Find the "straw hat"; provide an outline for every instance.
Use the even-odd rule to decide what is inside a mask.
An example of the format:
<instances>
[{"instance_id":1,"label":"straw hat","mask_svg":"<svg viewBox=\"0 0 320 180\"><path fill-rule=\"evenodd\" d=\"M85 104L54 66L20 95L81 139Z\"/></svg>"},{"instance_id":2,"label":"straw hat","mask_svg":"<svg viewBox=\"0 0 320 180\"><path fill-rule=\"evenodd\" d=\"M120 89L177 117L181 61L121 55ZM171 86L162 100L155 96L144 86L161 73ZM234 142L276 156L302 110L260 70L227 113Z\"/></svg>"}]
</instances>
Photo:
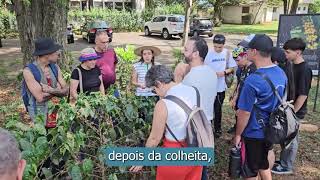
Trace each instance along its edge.
<instances>
[{"instance_id":1,"label":"straw hat","mask_svg":"<svg viewBox=\"0 0 320 180\"><path fill-rule=\"evenodd\" d=\"M157 56L161 54L161 50L159 48L152 46L141 46L143 47L136 48L134 52L137 56L142 56L142 51L145 50L151 50L153 52L153 56Z\"/></svg>"}]
</instances>

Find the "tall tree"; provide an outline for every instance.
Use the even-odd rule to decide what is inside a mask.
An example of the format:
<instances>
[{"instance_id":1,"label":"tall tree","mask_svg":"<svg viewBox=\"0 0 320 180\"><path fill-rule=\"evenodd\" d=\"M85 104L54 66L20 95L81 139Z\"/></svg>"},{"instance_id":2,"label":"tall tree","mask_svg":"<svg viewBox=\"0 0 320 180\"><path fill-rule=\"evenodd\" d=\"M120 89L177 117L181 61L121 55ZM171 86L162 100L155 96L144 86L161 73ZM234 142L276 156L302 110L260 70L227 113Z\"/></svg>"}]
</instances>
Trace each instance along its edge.
<instances>
[{"instance_id":1,"label":"tall tree","mask_svg":"<svg viewBox=\"0 0 320 180\"><path fill-rule=\"evenodd\" d=\"M65 45L65 34L67 23L67 14L69 7L69 0L12 0L13 5L16 16L21 46L21 50L23 54L23 64L26 64L32 60L32 54L34 50L34 40L41 37L49 37L53 39L60 44ZM63 59L59 63L63 64L65 58L61 58Z\"/></svg>"},{"instance_id":2,"label":"tall tree","mask_svg":"<svg viewBox=\"0 0 320 180\"><path fill-rule=\"evenodd\" d=\"M214 7L214 14L213 21L215 26L220 26L222 21L222 14L223 4L221 4L225 1L223 0L215 0Z\"/></svg>"},{"instance_id":3,"label":"tall tree","mask_svg":"<svg viewBox=\"0 0 320 180\"><path fill-rule=\"evenodd\" d=\"M192 5L192 0L186 0L185 3L186 1L185 6L185 16L184 29L184 33L182 42L182 46L184 46L186 43L188 38L189 30L189 25L190 25L189 23L191 11Z\"/></svg>"},{"instance_id":4,"label":"tall tree","mask_svg":"<svg viewBox=\"0 0 320 180\"><path fill-rule=\"evenodd\" d=\"M297 8L298 8L299 0L292 0L292 3L290 9L290 14L296 14Z\"/></svg>"}]
</instances>

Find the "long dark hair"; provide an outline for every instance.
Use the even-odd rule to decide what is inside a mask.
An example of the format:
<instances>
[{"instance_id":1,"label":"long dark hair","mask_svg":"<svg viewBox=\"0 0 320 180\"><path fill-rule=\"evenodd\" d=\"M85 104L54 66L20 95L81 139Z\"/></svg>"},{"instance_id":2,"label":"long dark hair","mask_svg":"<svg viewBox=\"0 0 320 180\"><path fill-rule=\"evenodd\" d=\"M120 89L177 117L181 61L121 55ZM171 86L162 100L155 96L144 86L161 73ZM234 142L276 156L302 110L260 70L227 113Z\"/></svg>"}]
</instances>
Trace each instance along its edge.
<instances>
[{"instance_id":1,"label":"long dark hair","mask_svg":"<svg viewBox=\"0 0 320 180\"><path fill-rule=\"evenodd\" d=\"M141 64L144 63L143 55L143 51L145 50L149 50L147 49L143 49L142 51L141 49L141 59L139 61ZM151 60L152 65L154 65L155 58L153 54L155 53L151 50L153 56Z\"/></svg>"}]
</instances>

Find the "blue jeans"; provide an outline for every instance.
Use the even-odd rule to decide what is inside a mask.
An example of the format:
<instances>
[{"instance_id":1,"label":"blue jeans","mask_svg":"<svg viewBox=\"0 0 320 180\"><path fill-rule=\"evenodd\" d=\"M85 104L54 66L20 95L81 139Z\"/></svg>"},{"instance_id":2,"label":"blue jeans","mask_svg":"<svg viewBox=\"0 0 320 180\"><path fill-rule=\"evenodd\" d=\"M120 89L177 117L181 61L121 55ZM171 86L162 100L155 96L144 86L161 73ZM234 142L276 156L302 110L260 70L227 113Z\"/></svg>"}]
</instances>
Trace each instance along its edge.
<instances>
[{"instance_id":1,"label":"blue jeans","mask_svg":"<svg viewBox=\"0 0 320 180\"><path fill-rule=\"evenodd\" d=\"M281 166L289 170L293 170L294 163L296 158L297 152L298 151L299 133L298 133L294 139L293 139L291 143L287 149L282 149L282 150L280 154L280 162Z\"/></svg>"}]
</instances>

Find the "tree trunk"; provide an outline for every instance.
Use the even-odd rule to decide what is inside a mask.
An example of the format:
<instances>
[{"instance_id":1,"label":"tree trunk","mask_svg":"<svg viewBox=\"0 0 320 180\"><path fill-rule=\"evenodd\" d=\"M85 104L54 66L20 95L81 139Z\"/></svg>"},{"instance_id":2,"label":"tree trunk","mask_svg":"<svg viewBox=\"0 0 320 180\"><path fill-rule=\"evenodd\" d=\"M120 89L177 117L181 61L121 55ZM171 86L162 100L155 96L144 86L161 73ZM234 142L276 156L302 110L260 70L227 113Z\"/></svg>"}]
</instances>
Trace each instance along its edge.
<instances>
[{"instance_id":1,"label":"tree trunk","mask_svg":"<svg viewBox=\"0 0 320 180\"><path fill-rule=\"evenodd\" d=\"M213 20L214 26L220 26L222 21L222 6L223 0L216 0L214 6L214 13Z\"/></svg>"},{"instance_id":2,"label":"tree trunk","mask_svg":"<svg viewBox=\"0 0 320 180\"><path fill-rule=\"evenodd\" d=\"M283 0L283 2L284 14L288 14L288 0Z\"/></svg>"},{"instance_id":3,"label":"tree trunk","mask_svg":"<svg viewBox=\"0 0 320 180\"><path fill-rule=\"evenodd\" d=\"M184 33L182 42L182 46L185 46L186 43L188 38L189 30L189 23L190 25L189 21L191 12L192 4L192 0L186 0L185 9L185 16L184 29Z\"/></svg>"},{"instance_id":4,"label":"tree trunk","mask_svg":"<svg viewBox=\"0 0 320 180\"><path fill-rule=\"evenodd\" d=\"M0 48L3 47L1 37L0 39Z\"/></svg>"},{"instance_id":5,"label":"tree trunk","mask_svg":"<svg viewBox=\"0 0 320 180\"><path fill-rule=\"evenodd\" d=\"M293 0L291 6L290 10L290 14L296 14L297 8L298 8L299 0Z\"/></svg>"},{"instance_id":6,"label":"tree trunk","mask_svg":"<svg viewBox=\"0 0 320 180\"><path fill-rule=\"evenodd\" d=\"M14 8L16 15L17 22L20 40L21 46L21 50L23 54L23 64L25 65L30 62L33 58L32 54L34 50L34 41L39 38L44 37L50 37L58 43L64 46L66 45L65 38L66 40L65 34L67 23L67 16L69 0L31 0L27 1L17 0L13 0ZM62 65L65 63L65 54L64 52L59 64Z\"/></svg>"}]
</instances>

